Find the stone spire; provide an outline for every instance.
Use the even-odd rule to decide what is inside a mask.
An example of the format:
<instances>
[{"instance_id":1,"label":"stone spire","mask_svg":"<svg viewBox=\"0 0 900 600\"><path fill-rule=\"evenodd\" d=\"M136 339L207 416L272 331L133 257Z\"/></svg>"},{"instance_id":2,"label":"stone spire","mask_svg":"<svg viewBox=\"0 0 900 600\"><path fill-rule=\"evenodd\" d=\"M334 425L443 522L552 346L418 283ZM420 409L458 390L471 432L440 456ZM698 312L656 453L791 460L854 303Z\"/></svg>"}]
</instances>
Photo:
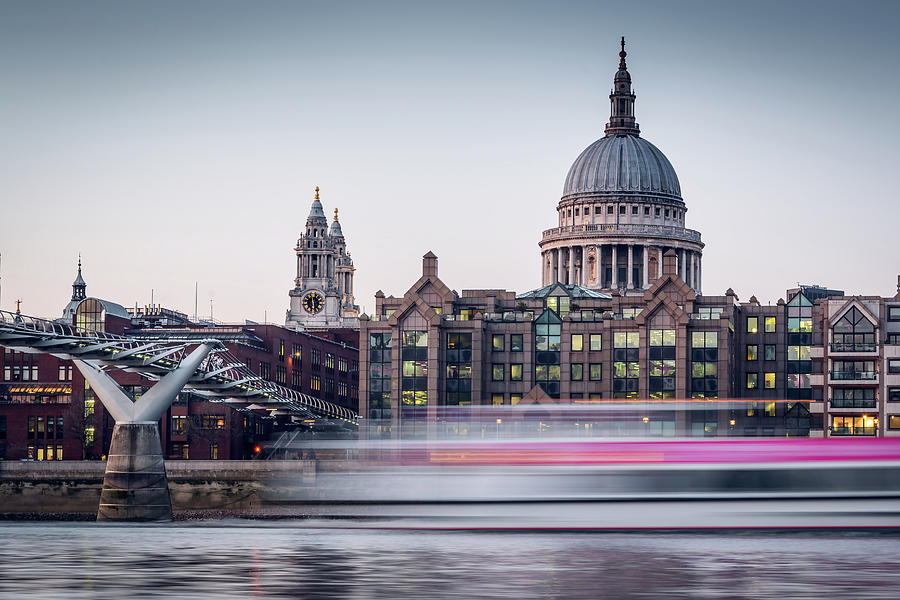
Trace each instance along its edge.
<instances>
[{"instance_id":1,"label":"stone spire","mask_svg":"<svg viewBox=\"0 0 900 600\"><path fill-rule=\"evenodd\" d=\"M640 131L634 116L634 106L635 96L632 92L631 85L631 78L626 63L625 41L623 36L621 40L621 46L619 68L614 79L614 87L609 96L611 104L610 119L605 130L606 135L639 135Z\"/></svg>"},{"instance_id":2,"label":"stone spire","mask_svg":"<svg viewBox=\"0 0 900 600\"><path fill-rule=\"evenodd\" d=\"M77 276L72 285L73 291L71 299L73 301L79 301L85 299L86 295L86 283L82 276L81 261L80 255L79 254Z\"/></svg>"},{"instance_id":3,"label":"stone spire","mask_svg":"<svg viewBox=\"0 0 900 600\"><path fill-rule=\"evenodd\" d=\"M338 238L342 239L344 238L339 220L338 219L338 208L334 208L334 218L329 232L329 236L336 239Z\"/></svg>"},{"instance_id":4,"label":"stone spire","mask_svg":"<svg viewBox=\"0 0 900 600\"><path fill-rule=\"evenodd\" d=\"M319 197L319 187L316 185L314 198L307 221L307 225L310 225L314 223L324 225L328 223L321 203Z\"/></svg>"}]
</instances>

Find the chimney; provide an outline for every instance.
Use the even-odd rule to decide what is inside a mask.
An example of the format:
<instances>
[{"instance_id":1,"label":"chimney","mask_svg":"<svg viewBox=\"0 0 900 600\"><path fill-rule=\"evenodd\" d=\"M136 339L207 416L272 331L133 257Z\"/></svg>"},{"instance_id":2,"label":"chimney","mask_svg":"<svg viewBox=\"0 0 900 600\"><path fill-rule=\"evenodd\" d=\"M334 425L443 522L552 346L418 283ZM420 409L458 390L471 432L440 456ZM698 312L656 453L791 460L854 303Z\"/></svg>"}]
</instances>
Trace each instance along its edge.
<instances>
[{"instance_id":1,"label":"chimney","mask_svg":"<svg viewBox=\"0 0 900 600\"><path fill-rule=\"evenodd\" d=\"M668 275L677 276L677 254L671 249L664 253L663 258L663 275Z\"/></svg>"},{"instance_id":2,"label":"chimney","mask_svg":"<svg viewBox=\"0 0 900 600\"><path fill-rule=\"evenodd\" d=\"M423 276L430 276L437 277L437 256L432 252L430 251L423 256Z\"/></svg>"}]
</instances>

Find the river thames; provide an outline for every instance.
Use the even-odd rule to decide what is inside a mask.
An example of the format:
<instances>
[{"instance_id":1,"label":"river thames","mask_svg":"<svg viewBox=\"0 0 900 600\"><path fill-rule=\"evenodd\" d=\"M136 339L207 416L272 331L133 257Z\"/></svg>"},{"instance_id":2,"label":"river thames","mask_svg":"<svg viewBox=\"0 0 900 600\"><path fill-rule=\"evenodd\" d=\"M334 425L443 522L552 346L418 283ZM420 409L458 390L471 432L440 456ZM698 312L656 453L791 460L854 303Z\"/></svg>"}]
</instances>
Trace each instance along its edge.
<instances>
[{"instance_id":1,"label":"river thames","mask_svg":"<svg viewBox=\"0 0 900 600\"><path fill-rule=\"evenodd\" d=\"M310 528L304 521L185 521L162 525L120 525L89 523L0 522L0 597L21 599L222 598L855 598L897 598L900 581L900 536L829 533L601 534L396 531Z\"/></svg>"}]
</instances>

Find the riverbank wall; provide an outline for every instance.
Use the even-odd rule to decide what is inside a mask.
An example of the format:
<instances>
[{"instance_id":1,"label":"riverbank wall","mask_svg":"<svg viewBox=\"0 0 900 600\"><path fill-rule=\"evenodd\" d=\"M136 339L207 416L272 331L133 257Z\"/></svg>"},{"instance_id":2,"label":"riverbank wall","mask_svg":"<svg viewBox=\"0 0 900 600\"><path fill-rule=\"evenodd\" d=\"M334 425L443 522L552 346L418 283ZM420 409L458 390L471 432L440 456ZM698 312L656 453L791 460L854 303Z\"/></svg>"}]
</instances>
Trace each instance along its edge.
<instances>
[{"instance_id":1,"label":"riverbank wall","mask_svg":"<svg viewBox=\"0 0 900 600\"><path fill-rule=\"evenodd\" d=\"M301 495L315 484L316 461L297 460L287 461L267 460L263 461L166 461L166 470L173 511L219 511L264 509L277 504L279 499ZM13 518L17 515L97 515L106 463L101 461L62 461L56 462L0 461L0 515Z\"/></svg>"}]
</instances>

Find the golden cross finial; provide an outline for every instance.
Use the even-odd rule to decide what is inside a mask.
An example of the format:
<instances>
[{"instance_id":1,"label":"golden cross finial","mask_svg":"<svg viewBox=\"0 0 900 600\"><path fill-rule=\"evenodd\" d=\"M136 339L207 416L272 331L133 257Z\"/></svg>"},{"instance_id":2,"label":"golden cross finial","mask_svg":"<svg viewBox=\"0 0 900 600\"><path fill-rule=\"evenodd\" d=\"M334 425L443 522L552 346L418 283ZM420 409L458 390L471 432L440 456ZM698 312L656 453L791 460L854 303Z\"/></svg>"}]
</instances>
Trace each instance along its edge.
<instances>
[{"instance_id":1,"label":"golden cross finial","mask_svg":"<svg viewBox=\"0 0 900 600\"><path fill-rule=\"evenodd\" d=\"M338 208L335 208L334 211L334 221L337 222L338 222Z\"/></svg>"},{"instance_id":2,"label":"golden cross finial","mask_svg":"<svg viewBox=\"0 0 900 600\"><path fill-rule=\"evenodd\" d=\"M22 302L20 298L19 300L16 300L16 312L17 314L21 314L20 306Z\"/></svg>"},{"instance_id":3,"label":"golden cross finial","mask_svg":"<svg viewBox=\"0 0 900 600\"><path fill-rule=\"evenodd\" d=\"M319 200L319 188L317 185L315 188L315 200Z\"/></svg>"}]
</instances>

